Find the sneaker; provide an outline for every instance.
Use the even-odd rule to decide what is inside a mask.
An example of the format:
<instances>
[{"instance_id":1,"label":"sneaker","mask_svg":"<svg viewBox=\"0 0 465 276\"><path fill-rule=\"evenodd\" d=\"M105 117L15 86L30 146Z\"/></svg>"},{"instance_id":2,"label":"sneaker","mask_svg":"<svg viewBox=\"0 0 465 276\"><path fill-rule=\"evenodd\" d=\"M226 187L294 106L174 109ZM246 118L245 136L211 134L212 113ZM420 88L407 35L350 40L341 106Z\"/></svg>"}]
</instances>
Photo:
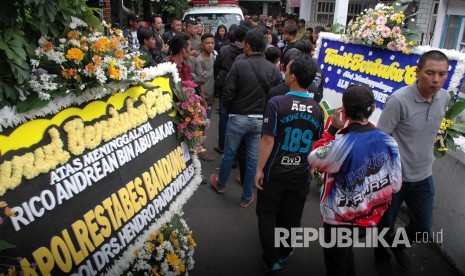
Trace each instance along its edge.
<instances>
[{"instance_id":1,"label":"sneaker","mask_svg":"<svg viewBox=\"0 0 465 276\"><path fill-rule=\"evenodd\" d=\"M221 194L225 192L225 188L220 187L218 183L218 176L216 174L212 174L210 179L211 181L211 183L213 187L217 192Z\"/></svg>"},{"instance_id":2,"label":"sneaker","mask_svg":"<svg viewBox=\"0 0 465 276\"><path fill-rule=\"evenodd\" d=\"M248 207L253 201L254 201L255 197L253 193L250 198L248 199L250 200L245 201L241 201L240 206L244 208Z\"/></svg>"},{"instance_id":3,"label":"sneaker","mask_svg":"<svg viewBox=\"0 0 465 276\"><path fill-rule=\"evenodd\" d=\"M282 258L279 259L279 264L282 264L286 262L295 252L295 248L292 249L292 250L286 257Z\"/></svg>"},{"instance_id":4,"label":"sneaker","mask_svg":"<svg viewBox=\"0 0 465 276\"><path fill-rule=\"evenodd\" d=\"M201 183L199 184L203 185L207 184L207 178L203 177Z\"/></svg>"},{"instance_id":5,"label":"sneaker","mask_svg":"<svg viewBox=\"0 0 465 276\"><path fill-rule=\"evenodd\" d=\"M393 274L391 266L389 260L385 260L381 261L376 260L375 262L375 266L379 276L392 276Z\"/></svg>"},{"instance_id":6,"label":"sneaker","mask_svg":"<svg viewBox=\"0 0 465 276\"><path fill-rule=\"evenodd\" d=\"M412 265L412 263L410 257L407 253L405 249L391 248L391 250L397 261L399 265L403 268L407 270L411 269Z\"/></svg>"},{"instance_id":7,"label":"sneaker","mask_svg":"<svg viewBox=\"0 0 465 276\"><path fill-rule=\"evenodd\" d=\"M265 265L264 272L267 274L277 271L280 271L282 268L280 264L279 263L275 263L271 266Z\"/></svg>"}]
</instances>

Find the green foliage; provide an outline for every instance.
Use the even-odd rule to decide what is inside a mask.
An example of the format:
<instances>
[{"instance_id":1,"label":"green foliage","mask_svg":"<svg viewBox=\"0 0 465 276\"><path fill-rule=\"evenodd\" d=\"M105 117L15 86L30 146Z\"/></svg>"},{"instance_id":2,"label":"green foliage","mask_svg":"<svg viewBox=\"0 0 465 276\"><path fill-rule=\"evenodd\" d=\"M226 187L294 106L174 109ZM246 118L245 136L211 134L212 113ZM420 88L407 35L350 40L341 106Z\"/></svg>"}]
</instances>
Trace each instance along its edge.
<instances>
[{"instance_id":1,"label":"green foliage","mask_svg":"<svg viewBox=\"0 0 465 276\"><path fill-rule=\"evenodd\" d=\"M186 0L162 0L158 3L160 3L161 13L165 13L170 14L175 18L182 18L184 12L188 10L190 6L188 1Z\"/></svg>"},{"instance_id":2,"label":"green foliage","mask_svg":"<svg viewBox=\"0 0 465 276\"><path fill-rule=\"evenodd\" d=\"M0 9L0 108L6 105L13 105L19 102L19 92L18 88L22 87L29 79L31 68L28 62L30 57L34 56L34 50L40 35L58 37L65 32L66 27L72 16L79 17L91 25L95 25L97 18L92 14L92 10L86 5L86 0L18 0L16 1L2 1L2 9Z\"/></svg>"}]
</instances>

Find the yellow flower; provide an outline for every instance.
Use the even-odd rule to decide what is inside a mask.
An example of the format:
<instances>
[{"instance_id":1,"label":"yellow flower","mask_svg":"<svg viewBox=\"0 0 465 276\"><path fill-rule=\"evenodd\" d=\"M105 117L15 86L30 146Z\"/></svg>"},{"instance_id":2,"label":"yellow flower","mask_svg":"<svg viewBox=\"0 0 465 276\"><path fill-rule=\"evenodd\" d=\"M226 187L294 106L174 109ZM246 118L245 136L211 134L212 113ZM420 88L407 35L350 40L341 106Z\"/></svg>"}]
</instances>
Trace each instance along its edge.
<instances>
[{"instance_id":1,"label":"yellow flower","mask_svg":"<svg viewBox=\"0 0 465 276\"><path fill-rule=\"evenodd\" d=\"M151 271L154 276L160 276L160 274L158 272L158 267L159 266L156 265L152 266L152 267Z\"/></svg>"},{"instance_id":2,"label":"yellow flower","mask_svg":"<svg viewBox=\"0 0 465 276\"><path fill-rule=\"evenodd\" d=\"M100 37L102 38L97 39L92 46L92 48L94 51L103 53L107 52L110 46L110 40L105 37Z\"/></svg>"},{"instance_id":3,"label":"yellow flower","mask_svg":"<svg viewBox=\"0 0 465 276\"><path fill-rule=\"evenodd\" d=\"M382 38L379 38L376 42L377 45L382 45L384 41Z\"/></svg>"},{"instance_id":4,"label":"yellow flower","mask_svg":"<svg viewBox=\"0 0 465 276\"><path fill-rule=\"evenodd\" d=\"M173 266L177 265L181 263L177 255L173 253L169 253L168 255L167 253L167 260L169 265Z\"/></svg>"},{"instance_id":5,"label":"yellow flower","mask_svg":"<svg viewBox=\"0 0 465 276\"><path fill-rule=\"evenodd\" d=\"M137 256L139 252L138 252L137 248L135 251L134 249L134 254Z\"/></svg>"},{"instance_id":6,"label":"yellow flower","mask_svg":"<svg viewBox=\"0 0 465 276\"><path fill-rule=\"evenodd\" d=\"M114 57L119 58L124 58L125 56L124 51L120 49L116 50L114 53Z\"/></svg>"},{"instance_id":7,"label":"yellow flower","mask_svg":"<svg viewBox=\"0 0 465 276\"><path fill-rule=\"evenodd\" d=\"M15 217L15 212L12 208L8 207L6 207L4 211L4 214L8 217Z\"/></svg>"},{"instance_id":8,"label":"yellow flower","mask_svg":"<svg viewBox=\"0 0 465 276\"><path fill-rule=\"evenodd\" d=\"M108 68L108 73L110 76L110 78L118 80L120 77L120 71L114 66L116 61L112 60Z\"/></svg>"},{"instance_id":9,"label":"yellow flower","mask_svg":"<svg viewBox=\"0 0 465 276\"><path fill-rule=\"evenodd\" d=\"M182 262L178 267L177 273L179 274L183 272L185 272L185 266Z\"/></svg>"},{"instance_id":10,"label":"yellow flower","mask_svg":"<svg viewBox=\"0 0 465 276\"><path fill-rule=\"evenodd\" d=\"M0 208L4 208L5 207L9 205L4 201L0 201Z\"/></svg>"},{"instance_id":11,"label":"yellow flower","mask_svg":"<svg viewBox=\"0 0 465 276\"><path fill-rule=\"evenodd\" d=\"M66 58L70 60L81 61L84 57L84 53L78 48L72 48L67 51L67 53Z\"/></svg>"},{"instance_id":12,"label":"yellow flower","mask_svg":"<svg viewBox=\"0 0 465 276\"><path fill-rule=\"evenodd\" d=\"M141 69L143 66L145 62L146 61L141 60L138 55L135 55L134 58L135 65L136 69Z\"/></svg>"},{"instance_id":13,"label":"yellow flower","mask_svg":"<svg viewBox=\"0 0 465 276\"><path fill-rule=\"evenodd\" d=\"M197 245L195 241L194 240L191 235L188 235L187 238L189 243L194 247L198 246Z\"/></svg>"},{"instance_id":14,"label":"yellow flower","mask_svg":"<svg viewBox=\"0 0 465 276\"><path fill-rule=\"evenodd\" d=\"M73 30L67 33L69 34L67 35L68 39L74 39L78 40L79 38L79 33L77 31Z\"/></svg>"}]
</instances>

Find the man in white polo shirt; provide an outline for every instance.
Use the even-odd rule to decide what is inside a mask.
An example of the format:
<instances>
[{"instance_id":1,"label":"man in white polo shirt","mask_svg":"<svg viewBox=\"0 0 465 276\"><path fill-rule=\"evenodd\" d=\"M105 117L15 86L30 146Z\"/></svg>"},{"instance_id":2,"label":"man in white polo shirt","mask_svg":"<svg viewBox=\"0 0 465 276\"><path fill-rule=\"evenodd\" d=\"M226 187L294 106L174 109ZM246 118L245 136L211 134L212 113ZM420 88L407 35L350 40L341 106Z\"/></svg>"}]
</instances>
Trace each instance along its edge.
<instances>
[{"instance_id":1,"label":"man in white polo shirt","mask_svg":"<svg viewBox=\"0 0 465 276\"><path fill-rule=\"evenodd\" d=\"M379 228L390 227L389 231L385 238L387 242L391 244L394 237L394 225L401 203L405 201L407 205L410 217L410 221L406 229L410 241L414 241L416 233L423 232L431 233L432 223L432 213L434 194L434 187L432 175L433 151L434 142L450 99L449 93L442 88L448 77L449 61L445 54L435 49L420 56L417 69L417 81L411 85L401 88L393 93L386 102L377 126L383 131L393 136L398 143L402 167L402 188L398 193L394 194L391 205L386 212L378 225ZM390 255L386 247L375 248L376 269L380 275L392 275L392 271L389 263ZM390 248L400 266L406 269L411 268L412 264L404 246Z\"/></svg>"}]
</instances>

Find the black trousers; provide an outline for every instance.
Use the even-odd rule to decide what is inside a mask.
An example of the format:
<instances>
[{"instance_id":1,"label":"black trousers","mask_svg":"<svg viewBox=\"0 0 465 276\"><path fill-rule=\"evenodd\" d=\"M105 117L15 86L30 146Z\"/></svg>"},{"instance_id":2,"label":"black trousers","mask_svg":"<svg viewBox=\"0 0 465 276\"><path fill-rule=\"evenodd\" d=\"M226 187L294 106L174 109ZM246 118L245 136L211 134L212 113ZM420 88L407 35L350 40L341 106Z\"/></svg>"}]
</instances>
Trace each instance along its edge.
<instances>
[{"instance_id":1,"label":"black trousers","mask_svg":"<svg viewBox=\"0 0 465 276\"><path fill-rule=\"evenodd\" d=\"M264 187L263 191L257 190L257 199L256 212L258 219L258 223L260 240L263 251L263 259L268 266L272 265L282 258L286 257L294 248L291 247L275 247L275 227L287 228L290 234L291 228L300 227L301 219L306 197L309 191L309 185L301 188L286 188L276 184L270 183L264 183ZM286 243L292 246L289 238Z\"/></svg>"},{"instance_id":2,"label":"black trousers","mask_svg":"<svg viewBox=\"0 0 465 276\"><path fill-rule=\"evenodd\" d=\"M353 246L347 247L340 247L334 246L329 248L323 248L324 253L325 267L326 265L327 276L355 276L356 272L354 256L353 250ZM331 229L336 230L342 227L350 229L351 233L350 236L353 242L354 241L353 230L355 226L335 225L325 224L323 225L324 231L324 239L326 244L329 244L333 240L337 241L337 237L335 235L331 236ZM366 227L358 227L359 233L359 239L365 238L366 233Z\"/></svg>"}]
</instances>

